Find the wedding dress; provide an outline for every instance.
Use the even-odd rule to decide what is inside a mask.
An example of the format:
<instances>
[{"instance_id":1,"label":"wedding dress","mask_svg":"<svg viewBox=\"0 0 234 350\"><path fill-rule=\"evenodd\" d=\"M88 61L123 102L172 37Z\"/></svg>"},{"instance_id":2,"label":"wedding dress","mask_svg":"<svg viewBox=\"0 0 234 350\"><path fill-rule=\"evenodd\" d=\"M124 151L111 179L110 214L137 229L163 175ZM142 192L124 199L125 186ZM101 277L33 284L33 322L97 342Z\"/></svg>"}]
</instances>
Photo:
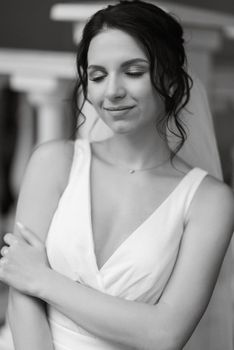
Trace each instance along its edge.
<instances>
[{"instance_id":1,"label":"wedding dress","mask_svg":"<svg viewBox=\"0 0 234 350\"><path fill-rule=\"evenodd\" d=\"M74 155L68 184L60 200L49 230L46 243L48 258L52 268L73 280L106 294L129 300L155 305L160 298L174 268L184 230L184 220L191 202L200 184L208 172L196 167L189 171L167 197L122 243L100 269L97 265L92 229L90 172L92 160L92 153L89 141L85 139L81 140L77 139L75 143ZM86 350L126 350L130 348L119 344L114 344L99 338L89 333L50 306L48 306L48 316L55 350L75 350L79 349Z\"/></svg>"}]
</instances>

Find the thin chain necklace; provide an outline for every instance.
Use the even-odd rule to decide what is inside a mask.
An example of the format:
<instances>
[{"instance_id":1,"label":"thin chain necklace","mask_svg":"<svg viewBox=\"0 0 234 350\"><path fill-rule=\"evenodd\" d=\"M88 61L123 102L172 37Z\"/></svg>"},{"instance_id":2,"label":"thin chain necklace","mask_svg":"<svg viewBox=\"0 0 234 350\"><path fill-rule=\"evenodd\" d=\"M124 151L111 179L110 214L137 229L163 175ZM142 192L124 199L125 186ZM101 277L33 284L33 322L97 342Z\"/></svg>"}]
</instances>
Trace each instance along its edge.
<instances>
[{"instance_id":1,"label":"thin chain necklace","mask_svg":"<svg viewBox=\"0 0 234 350\"><path fill-rule=\"evenodd\" d=\"M146 171L153 170L160 167L168 162L169 158L167 158L167 159L160 163L154 166L146 168L142 168L138 169L130 168L129 169L123 166L118 165L117 167L125 170L130 174L133 174L137 172L141 172Z\"/></svg>"}]
</instances>

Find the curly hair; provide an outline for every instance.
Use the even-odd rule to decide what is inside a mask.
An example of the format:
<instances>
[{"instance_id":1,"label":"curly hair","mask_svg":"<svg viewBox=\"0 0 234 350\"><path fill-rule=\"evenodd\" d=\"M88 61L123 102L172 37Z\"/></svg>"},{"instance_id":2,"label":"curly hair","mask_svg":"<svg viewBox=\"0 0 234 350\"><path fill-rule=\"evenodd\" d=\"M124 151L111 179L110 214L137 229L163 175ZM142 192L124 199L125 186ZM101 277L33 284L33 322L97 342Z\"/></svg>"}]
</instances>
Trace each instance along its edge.
<instances>
[{"instance_id":1,"label":"curly hair","mask_svg":"<svg viewBox=\"0 0 234 350\"><path fill-rule=\"evenodd\" d=\"M88 52L91 40L99 33L109 28L121 30L133 37L136 41L140 43L149 60L150 66L150 75L152 84L155 89L162 97L165 105L165 115L157 121L157 128L160 135L166 139L167 129L172 133L177 136L179 141L174 153L175 155L183 145L187 137L185 127L180 115L181 110L185 107L189 100L190 96L190 90L192 86L192 80L186 70L187 61L184 47L183 30L181 25L174 17L155 5L145 2L137 0L129 1L124 0L114 5L110 5L94 14L85 25L82 37L77 49L77 58L76 62L77 66L78 78L74 91L73 98L73 106L74 116L78 121L77 125L82 125L85 119L82 109L87 97L88 80L87 77L87 68L88 64L87 60ZM176 128L170 128L172 121ZM81 95L82 97L82 103L78 102ZM79 120L81 115L84 120Z\"/></svg>"}]
</instances>

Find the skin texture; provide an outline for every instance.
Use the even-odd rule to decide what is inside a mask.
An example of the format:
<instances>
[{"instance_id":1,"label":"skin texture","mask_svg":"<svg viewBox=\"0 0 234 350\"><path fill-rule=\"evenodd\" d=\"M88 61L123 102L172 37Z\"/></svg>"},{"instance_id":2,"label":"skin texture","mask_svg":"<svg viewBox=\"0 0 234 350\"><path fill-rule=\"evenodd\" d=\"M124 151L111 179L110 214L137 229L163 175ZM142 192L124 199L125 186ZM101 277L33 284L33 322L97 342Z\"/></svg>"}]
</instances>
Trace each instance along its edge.
<instances>
[{"instance_id":1,"label":"skin texture","mask_svg":"<svg viewBox=\"0 0 234 350\"><path fill-rule=\"evenodd\" d=\"M227 186L209 175L203 180L193 200L184 224L185 229L177 261L171 277L158 304L154 306L113 297L74 282L50 268L46 259L45 241L51 219L67 182L73 154L73 143L53 142L40 147L34 153L28 166L18 203L16 222L22 222L16 227L15 234L7 234L4 239L7 245L2 251L3 257L0 261L0 278L12 287L9 305L9 317L15 340L16 350L43 349L52 350L53 346L44 308L46 302L50 304L86 330L102 338L136 349L178 350L184 346L200 319L208 303L233 231L233 194ZM91 176L94 236L97 260L100 267L107 260L122 240L126 238L136 225L136 219L144 206L147 210L145 216L162 202L190 168L179 159L175 159L175 168L168 162L149 172L139 172L132 181L122 167L138 168L150 167L168 159L169 153L168 145L159 136L154 126L157 118L163 110L162 102L151 87L149 75L144 62L144 72L133 79L128 70L142 70L142 64L126 65L127 60L147 59L139 44L126 34L116 30L109 30L96 36L91 43L89 54L89 66L99 66L89 72L89 98L105 123L112 129L114 135L111 139L92 145L94 157L93 164L95 178ZM116 188L113 184L118 180L119 187L123 190L119 196L115 191L106 191L101 210L98 199L103 191L102 184L109 188ZM122 206L122 196L124 192L129 200L124 209L127 213L128 221L124 221L117 214ZM111 108L127 105L135 106L126 112L107 110ZM20 322L23 313L25 317L25 323ZM92 80L101 76L99 83Z\"/></svg>"},{"instance_id":2,"label":"skin texture","mask_svg":"<svg viewBox=\"0 0 234 350\"><path fill-rule=\"evenodd\" d=\"M155 91L150 81L149 62L147 57L140 47L129 35L119 30L112 29L102 32L94 38L91 42L88 55L88 83L89 99L100 117L115 133L129 134L134 132L138 129L142 133L149 128L155 128L155 119L162 114L164 110L163 101ZM113 46L113 37L114 35L115 41ZM128 109L120 110L127 107L131 107Z\"/></svg>"}]
</instances>

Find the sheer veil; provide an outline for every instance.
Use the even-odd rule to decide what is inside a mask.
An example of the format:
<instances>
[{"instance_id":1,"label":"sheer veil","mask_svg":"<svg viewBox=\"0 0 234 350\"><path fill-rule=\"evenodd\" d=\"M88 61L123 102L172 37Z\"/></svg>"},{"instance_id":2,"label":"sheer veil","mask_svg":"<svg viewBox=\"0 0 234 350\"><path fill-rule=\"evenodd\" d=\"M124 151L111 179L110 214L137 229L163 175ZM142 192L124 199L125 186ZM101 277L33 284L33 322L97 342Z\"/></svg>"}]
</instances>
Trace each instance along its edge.
<instances>
[{"instance_id":1,"label":"sheer veil","mask_svg":"<svg viewBox=\"0 0 234 350\"><path fill-rule=\"evenodd\" d=\"M207 170L210 175L222 180L222 174L211 114L205 89L197 77L193 76L194 83L191 92L190 102L182 112L181 116L186 125L188 137L183 147L177 154L194 168L196 166ZM208 307L203 317L191 338L185 347L186 350L233 350L233 326L231 280L231 248L229 248L225 257L223 264L215 289ZM94 110L90 104L86 103L83 111L88 117L84 125L79 129L79 136L82 138L88 138L93 141L104 139L111 136L111 133L107 126L98 118ZM168 133L168 143L173 150L177 141L173 133Z\"/></svg>"}]
</instances>

